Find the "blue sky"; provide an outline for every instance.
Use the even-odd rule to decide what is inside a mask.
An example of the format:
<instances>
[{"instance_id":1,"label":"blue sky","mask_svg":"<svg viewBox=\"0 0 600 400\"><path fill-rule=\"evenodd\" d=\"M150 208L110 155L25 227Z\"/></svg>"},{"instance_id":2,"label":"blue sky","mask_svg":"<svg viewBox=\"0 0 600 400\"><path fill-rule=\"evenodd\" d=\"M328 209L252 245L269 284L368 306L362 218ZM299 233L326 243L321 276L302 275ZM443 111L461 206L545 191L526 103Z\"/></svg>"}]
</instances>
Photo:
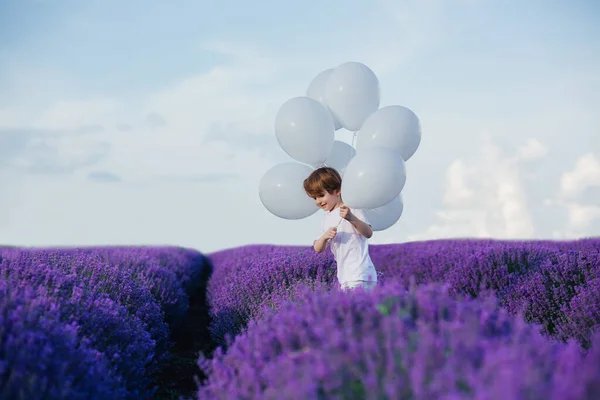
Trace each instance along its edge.
<instances>
[{"instance_id":1,"label":"blue sky","mask_svg":"<svg viewBox=\"0 0 600 400\"><path fill-rule=\"evenodd\" d=\"M382 105L401 104L418 113L423 127L423 142L408 170L404 215L397 225L373 238L372 243L414 240L452 235L512 237L571 237L600 234L600 211L594 208L596 169L600 159L600 5L592 1L511 1L481 0L248 2L3 0L0 4L0 177L13 190L3 199L5 224L0 230L0 241L20 244L133 243L176 243L211 250L255 242L302 244L312 239L318 215L294 223L271 216L256 199L257 181L268 167L288 159L276 145L273 129L274 114L283 102L302 93L316 73L346 61L362 61L375 71L382 86ZM193 227L206 221L206 211L216 207L226 225L264 226L265 230L238 229L230 239L195 232ZM488 185L513 187L511 201L520 203L520 220L530 221L526 228L511 228L509 208ZM251 198L245 212L232 210L239 196ZM541 155L518 161L519 150L528 147ZM78 210L72 200L73 192L87 201L86 207ZM55 205L70 204L52 218L47 201ZM66 225L62 234L54 233L58 216ZM151 213L159 225L140 225ZM466 194L453 200L449 193L465 189ZM129 197L121 202L107 203L104 198ZM139 209L139 198L156 200ZM75 221L90 212L89 225ZM350 141L349 133L340 132L340 139ZM120 233L113 228L117 222L123 226ZM216 193L223 193L220 199L208 199ZM93 212L95 200L101 212Z\"/></svg>"},{"instance_id":2,"label":"blue sky","mask_svg":"<svg viewBox=\"0 0 600 400\"><path fill-rule=\"evenodd\" d=\"M233 42L283 57L312 53L316 55L335 50L336 46L348 48L365 33L366 40L395 41L397 37L374 37L368 33L376 24L387 25L400 24L381 7L373 7L371 2L318 1L292 2L268 1L251 3L239 1L208 2L204 1L51 1L5 0L0 7L2 16L3 59L21 66L52 70L78 82L74 95L91 96L134 92L157 88L176 81L182 77L227 62L227 58L203 48L204 43L214 41ZM588 62L598 58L598 41L600 30L596 22L600 11L600 5L592 1L527 1L482 1L465 8L465 2L450 2L442 6L434 5L431 14L441 14L433 28L437 40L422 52L422 63L429 66L423 73L413 75L418 86L452 84L467 62L479 63L479 75L469 68L469 77L477 83L500 84L533 71L539 80L545 75L540 63L552 63L545 67L568 72L570 61ZM500 65L509 70L497 76L501 82L490 82L486 70L494 54L505 58ZM418 25L421 21L418 16L409 22ZM439 82L427 78L433 75ZM449 63L439 69L440 63Z\"/></svg>"}]
</instances>

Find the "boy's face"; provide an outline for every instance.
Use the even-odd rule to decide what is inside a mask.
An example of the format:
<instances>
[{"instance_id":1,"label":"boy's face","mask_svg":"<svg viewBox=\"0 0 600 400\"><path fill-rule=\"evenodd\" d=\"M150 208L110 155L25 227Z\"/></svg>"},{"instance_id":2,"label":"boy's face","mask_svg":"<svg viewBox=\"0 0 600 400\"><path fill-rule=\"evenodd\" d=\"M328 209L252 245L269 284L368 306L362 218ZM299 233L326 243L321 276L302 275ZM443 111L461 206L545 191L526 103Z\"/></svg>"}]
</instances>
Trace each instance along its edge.
<instances>
[{"instance_id":1,"label":"boy's face","mask_svg":"<svg viewBox=\"0 0 600 400\"><path fill-rule=\"evenodd\" d=\"M329 211L333 210L340 200L340 192L341 191L337 190L331 193L327 192L323 194L314 198L315 204L325 211Z\"/></svg>"}]
</instances>

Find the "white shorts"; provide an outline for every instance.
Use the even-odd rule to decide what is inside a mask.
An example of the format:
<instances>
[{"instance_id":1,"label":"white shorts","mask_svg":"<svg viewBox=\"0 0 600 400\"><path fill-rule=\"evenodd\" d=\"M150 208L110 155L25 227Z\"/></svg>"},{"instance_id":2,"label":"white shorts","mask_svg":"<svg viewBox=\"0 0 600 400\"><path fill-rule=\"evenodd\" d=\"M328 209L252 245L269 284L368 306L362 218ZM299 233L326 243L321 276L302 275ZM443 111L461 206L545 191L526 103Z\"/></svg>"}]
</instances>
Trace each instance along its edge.
<instances>
[{"instance_id":1,"label":"white shorts","mask_svg":"<svg viewBox=\"0 0 600 400\"><path fill-rule=\"evenodd\" d=\"M376 286L377 282L378 281L372 281L359 280L355 281L350 281L342 283L341 286L342 290L361 288L365 290L371 290Z\"/></svg>"}]
</instances>

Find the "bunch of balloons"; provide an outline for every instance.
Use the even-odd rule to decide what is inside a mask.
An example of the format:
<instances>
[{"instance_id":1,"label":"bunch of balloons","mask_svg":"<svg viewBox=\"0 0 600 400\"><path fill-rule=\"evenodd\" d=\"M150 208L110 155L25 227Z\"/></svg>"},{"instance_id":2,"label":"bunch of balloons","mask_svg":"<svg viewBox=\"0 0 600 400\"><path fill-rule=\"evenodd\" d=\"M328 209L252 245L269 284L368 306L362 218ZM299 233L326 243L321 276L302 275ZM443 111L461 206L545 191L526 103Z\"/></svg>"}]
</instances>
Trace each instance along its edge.
<instances>
[{"instance_id":1,"label":"bunch of balloons","mask_svg":"<svg viewBox=\"0 0 600 400\"><path fill-rule=\"evenodd\" d=\"M421 127L418 117L408 108L395 105L380 108L380 83L374 72L364 64L356 62L346 62L334 68L322 71L311 81L305 96L292 98L283 104L276 115L275 132L279 144L286 153L295 160L275 165L264 174L259 185L259 195L262 203L269 212L283 219L303 219L313 214L319 209L314 201L305 194L302 181L315 169L324 166L334 167L343 176L341 193L343 201L351 208L363 209L373 229L380 231L388 228L398 221L403 211L402 190L406 181L406 161L416 152L421 140ZM341 127L353 132L357 147L335 139L336 133Z\"/></svg>"}]
</instances>

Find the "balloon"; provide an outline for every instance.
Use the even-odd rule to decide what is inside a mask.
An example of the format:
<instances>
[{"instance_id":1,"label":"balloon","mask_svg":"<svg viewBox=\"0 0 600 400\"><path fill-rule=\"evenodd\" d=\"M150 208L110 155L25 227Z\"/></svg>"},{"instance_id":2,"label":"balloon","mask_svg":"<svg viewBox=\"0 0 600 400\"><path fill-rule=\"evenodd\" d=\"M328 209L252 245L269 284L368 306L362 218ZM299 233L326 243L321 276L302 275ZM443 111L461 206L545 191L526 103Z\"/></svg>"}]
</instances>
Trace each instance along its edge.
<instances>
[{"instance_id":1,"label":"balloon","mask_svg":"<svg viewBox=\"0 0 600 400\"><path fill-rule=\"evenodd\" d=\"M310 174L313 170L311 167L294 162L289 162L276 165L267 171L261 179L259 186L259 195L262 203L267 210L278 217L292 220L305 218L313 214L319 209L313 200L305 192L303 186L303 182Z\"/></svg>"},{"instance_id":2,"label":"balloon","mask_svg":"<svg viewBox=\"0 0 600 400\"><path fill-rule=\"evenodd\" d=\"M415 113L409 109L401 106L394 105L381 108L367 118L357 135L357 142L356 147L358 151L373 147L384 147L389 148L395 151L406 161L416 152L421 140L421 129L419 120Z\"/></svg>"},{"instance_id":3,"label":"balloon","mask_svg":"<svg viewBox=\"0 0 600 400\"><path fill-rule=\"evenodd\" d=\"M382 231L394 225L400 218L402 214L404 205L403 206L402 192L400 195L396 197L390 202L380 207L373 209L369 209L363 210L366 217L374 231Z\"/></svg>"},{"instance_id":4,"label":"balloon","mask_svg":"<svg viewBox=\"0 0 600 400\"><path fill-rule=\"evenodd\" d=\"M326 108L330 111L331 116L334 121L335 130L338 130L342 128L342 126L333 115L329 109L325 99L325 94L326 84L329 77L333 69L326 69L318 74L311 82L307 90L306 96L315 100L322 104Z\"/></svg>"},{"instance_id":5,"label":"balloon","mask_svg":"<svg viewBox=\"0 0 600 400\"><path fill-rule=\"evenodd\" d=\"M333 145L335 132L333 120L328 110L316 100L306 97L296 97L285 102L278 111L275 121L275 132L279 144L287 154L298 161L311 165L316 165L324 162L330 153Z\"/></svg>"},{"instance_id":6,"label":"balloon","mask_svg":"<svg viewBox=\"0 0 600 400\"><path fill-rule=\"evenodd\" d=\"M347 62L335 68L327 80L325 95L326 102L334 117L340 122L342 126L351 131L356 131L360 129L367 117L378 109L380 102L380 89L378 79L373 71L364 64L355 62Z\"/></svg>"},{"instance_id":7,"label":"balloon","mask_svg":"<svg viewBox=\"0 0 600 400\"><path fill-rule=\"evenodd\" d=\"M388 203L400 194L406 180L406 172L404 160L392 150L384 148L371 148L357 153L347 166L342 184L341 192L343 200L350 208L367 209L372 209L380 207Z\"/></svg>"},{"instance_id":8,"label":"balloon","mask_svg":"<svg viewBox=\"0 0 600 400\"><path fill-rule=\"evenodd\" d=\"M343 176L346 168L351 159L355 156L356 150L350 145L344 142L335 140L332 150L329 156L325 162L327 166L335 168L339 172L341 176Z\"/></svg>"}]
</instances>

